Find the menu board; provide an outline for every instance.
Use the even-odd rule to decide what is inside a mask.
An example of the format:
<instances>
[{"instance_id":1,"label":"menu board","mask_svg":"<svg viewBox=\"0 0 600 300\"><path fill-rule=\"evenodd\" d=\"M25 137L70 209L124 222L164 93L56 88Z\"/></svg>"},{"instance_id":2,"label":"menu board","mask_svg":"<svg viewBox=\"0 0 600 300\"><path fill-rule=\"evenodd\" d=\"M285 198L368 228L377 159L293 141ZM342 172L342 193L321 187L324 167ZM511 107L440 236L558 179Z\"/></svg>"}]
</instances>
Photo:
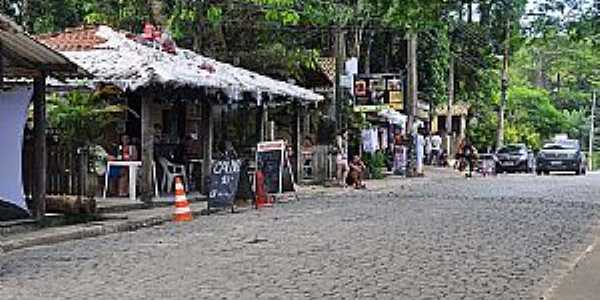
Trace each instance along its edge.
<instances>
[{"instance_id":1,"label":"menu board","mask_svg":"<svg viewBox=\"0 0 600 300\"><path fill-rule=\"evenodd\" d=\"M282 141L275 141L271 142L258 143L256 157L257 167L262 171L264 178L265 189L267 193L271 193L278 194L282 193L282 181L284 157L285 143Z\"/></svg>"},{"instance_id":2,"label":"menu board","mask_svg":"<svg viewBox=\"0 0 600 300\"><path fill-rule=\"evenodd\" d=\"M238 188L240 176L240 172L241 160L219 160L214 162L213 163L210 171L209 192L208 203L210 207L224 208L227 207L233 207L235 198Z\"/></svg>"}]
</instances>

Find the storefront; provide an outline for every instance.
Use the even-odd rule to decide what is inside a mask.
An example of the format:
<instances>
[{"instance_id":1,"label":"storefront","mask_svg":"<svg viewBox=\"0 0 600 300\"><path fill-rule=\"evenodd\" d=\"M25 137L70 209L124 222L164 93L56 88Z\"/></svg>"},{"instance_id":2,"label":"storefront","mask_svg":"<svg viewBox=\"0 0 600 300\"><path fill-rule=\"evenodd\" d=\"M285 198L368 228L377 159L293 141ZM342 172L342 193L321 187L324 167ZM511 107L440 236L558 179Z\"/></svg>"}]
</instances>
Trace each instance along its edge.
<instances>
[{"instance_id":1,"label":"storefront","mask_svg":"<svg viewBox=\"0 0 600 300\"><path fill-rule=\"evenodd\" d=\"M93 26L74 29L61 33L44 35L38 38L45 44L63 53L86 68L96 77L93 81L70 80L62 86L84 86L93 90L102 85L111 85L119 88L129 109L124 119L120 132L130 135L132 144L139 148L141 171L141 192L143 200L148 201L154 196L164 190L168 191L171 185L168 178L178 175L186 178L188 188L194 189L201 186L213 159L219 151L226 151L233 143L248 138L242 134L232 134L232 123L238 120L230 119L241 111L247 116L254 114L255 140L239 144L236 152L251 154L252 149L247 149L248 144L254 145L264 139L264 129L268 119L265 113L272 106L294 103L301 105L320 101L322 97L306 89L207 58L187 50L165 45L159 40L129 33L118 32L106 26ZM248 124L239 123L238 129L247 130Z\"/></svg>"}]
</instances>

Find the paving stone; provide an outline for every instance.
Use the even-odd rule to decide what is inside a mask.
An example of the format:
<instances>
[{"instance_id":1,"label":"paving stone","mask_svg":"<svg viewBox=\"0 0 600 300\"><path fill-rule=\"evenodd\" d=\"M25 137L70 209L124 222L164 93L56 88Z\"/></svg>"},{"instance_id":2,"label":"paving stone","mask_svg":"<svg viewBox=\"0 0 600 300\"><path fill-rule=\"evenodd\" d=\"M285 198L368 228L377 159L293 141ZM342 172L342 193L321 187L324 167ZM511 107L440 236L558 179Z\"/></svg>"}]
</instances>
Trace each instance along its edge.
<instances>
[{"instance_id":1,"label":"paving stone","mask_svg":"<svg viewBox=\"0 0 600 300\"><path fill-rule=\"evenodd\" d=\"M542 281L553 276L558 268L590 243L593 227L600 219L600 176L583 177L549 176L503 176L468 180L450 177L413 180L393 179L371 183L371 191L331 190L302 193L302 200L258 211L249 210L239 214L223 214L199 218L190 223L176 224L172 223L140 230L22 250L0 254L0 299L348 299L539 299Z\"/></svg>"}]
</instances>

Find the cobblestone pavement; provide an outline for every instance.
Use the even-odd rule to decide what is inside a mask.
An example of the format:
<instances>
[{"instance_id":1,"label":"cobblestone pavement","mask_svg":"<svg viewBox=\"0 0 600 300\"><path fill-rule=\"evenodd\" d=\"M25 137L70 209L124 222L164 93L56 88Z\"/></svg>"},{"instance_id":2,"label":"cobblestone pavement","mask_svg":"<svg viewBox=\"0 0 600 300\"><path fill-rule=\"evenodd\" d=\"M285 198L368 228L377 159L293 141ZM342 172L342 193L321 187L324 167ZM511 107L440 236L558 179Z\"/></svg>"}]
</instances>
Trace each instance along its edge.
<instances>
[{"instance_id":1,"label":"cobblestone pavement","mask_svg":"<svg viewBox=\"0 0 600 300\"><path fill-rule=\"evenodd\" d=\"M462 178L440 178L411 180L391 179L376 183L376 191L343 191L332 194L313 193L302 200L259 211L250 210L237 214L224 213L200 218L185 224L169 224L159 227L13 252L0 256L0 299L412 299L539 299L543 292L559 278L570 261L592 242L600 214L600 175L583 177L563 176L505 176L467 180Z\"/></svg>"}]
</instances>

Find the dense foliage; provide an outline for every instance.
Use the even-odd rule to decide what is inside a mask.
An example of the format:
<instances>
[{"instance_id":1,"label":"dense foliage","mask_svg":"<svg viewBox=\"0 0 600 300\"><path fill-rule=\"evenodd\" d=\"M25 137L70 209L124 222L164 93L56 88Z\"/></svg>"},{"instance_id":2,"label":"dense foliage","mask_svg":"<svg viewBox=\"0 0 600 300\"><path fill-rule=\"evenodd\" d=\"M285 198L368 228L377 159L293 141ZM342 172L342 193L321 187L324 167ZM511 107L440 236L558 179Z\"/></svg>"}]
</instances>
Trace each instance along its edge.
<instances>
[{"instance_id":1,"label":"dense foliage","mask_svg":"<svg viewBox=\"0 0 600 300\"><path fill-rule=\"evenodd\" d=\"M180 45L213 57L282 79L293 79L302 84L310 86L311 77L306 74L317 68L317 57L333 55L334 36L340 31L344 34L347 56L360 56L360 69L364 72L401 72L406 66L405 35L410 32L418 33L419 90L423 98L437 105L447 100L448 61L451 56L455 62L455 100L471 104L468 133L479 148L494 146L500 95L501 56L506 45L510 48L510 63L506 142L524 142L538 148L544 140L557 133L569 133L572 137L586 139L591 91L600 87L600 27L599 8L592 5L592 1L550 0L535 8L535 15L525 0L345 0L332 1L312 0L101 0L8 0L0 2L0 9L33 33L57 31L70 26L103 23L138 33L146 20L166 27Z\"/></svg>"}]
</instances>

